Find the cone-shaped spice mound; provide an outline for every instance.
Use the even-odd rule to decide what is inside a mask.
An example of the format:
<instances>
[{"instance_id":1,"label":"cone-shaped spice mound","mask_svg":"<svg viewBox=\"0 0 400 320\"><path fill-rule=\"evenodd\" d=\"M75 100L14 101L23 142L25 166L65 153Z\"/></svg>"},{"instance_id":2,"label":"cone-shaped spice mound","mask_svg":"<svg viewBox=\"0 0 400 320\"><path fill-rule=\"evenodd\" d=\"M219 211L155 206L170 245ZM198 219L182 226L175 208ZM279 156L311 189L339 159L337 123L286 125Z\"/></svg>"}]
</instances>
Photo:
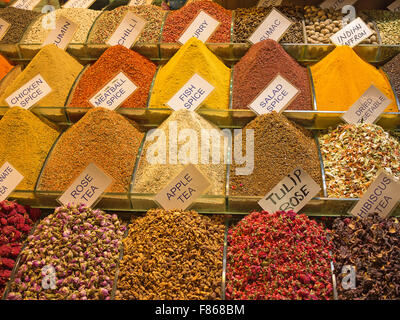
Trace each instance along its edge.
<instances>
[{"instance_id":1,"label":"cone-shaped spice mound","mask_svg":"<svg viewBox=\"0 0 400 320\"><path fill-rule=\"evenodd\" d=\"M301 66L284 50L280 44L273 40L266 40L253 45L244 57L234 66L233 85L233 108L240 109L245 109L268 85L279 73L282 76L300 91L299 95L295 98L287 108L291 110L312 110L312 97L307 69Z\"/></svg>"}]
</instances>

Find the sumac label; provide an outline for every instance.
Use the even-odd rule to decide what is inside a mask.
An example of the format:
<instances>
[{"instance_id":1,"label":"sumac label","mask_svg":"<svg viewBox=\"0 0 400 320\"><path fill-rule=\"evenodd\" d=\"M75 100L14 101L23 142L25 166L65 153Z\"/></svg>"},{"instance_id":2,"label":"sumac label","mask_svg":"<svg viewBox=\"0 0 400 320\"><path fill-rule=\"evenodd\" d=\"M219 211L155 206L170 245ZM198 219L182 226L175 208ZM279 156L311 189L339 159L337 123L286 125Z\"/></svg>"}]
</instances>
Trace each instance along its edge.
<instances>
[{"instance_id":1,"label":"sumac label","mask_svg":"<svg viewBox=\"0 0 400 320\"><path fill-rule=\"evenodd\" d=\"M206 42L212 35L216 30L220 23L219 21L215 19L204 11L200 11L198 15L178 40L181 44L185 44L190 38L194 37L202 41L202 42Z\"/></svg>"},{"instance_id":2,"label":"sumac label","mask_svg":"<svg viewBox=\"0 0 400 320\"><path fill-rule=\"evenodd\" d=\"M10 163L6 162L0 169L0 201L2 201L6 199L19 184L23 179L24 178Z\"/></svg>"}]
</instances>

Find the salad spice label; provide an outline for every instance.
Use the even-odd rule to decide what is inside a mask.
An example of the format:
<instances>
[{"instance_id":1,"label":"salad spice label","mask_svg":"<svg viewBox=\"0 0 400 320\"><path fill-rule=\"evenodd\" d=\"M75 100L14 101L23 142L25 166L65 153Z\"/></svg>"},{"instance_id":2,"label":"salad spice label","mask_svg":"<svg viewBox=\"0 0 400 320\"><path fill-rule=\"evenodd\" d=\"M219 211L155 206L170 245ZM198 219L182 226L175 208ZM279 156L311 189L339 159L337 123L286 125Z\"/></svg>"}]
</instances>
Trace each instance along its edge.
<instances>
[{"instance_id":1,"label":"salad spice label","mask_svg":"<svg viewBox=\"0 0 400 320\"><path fill-rule=\"evenodd\" d=\"M10 163L6 162L0 169L0 201L2 201L6 199L19 184L23 179L24 178Z\"/></svg>"}]
</instances>

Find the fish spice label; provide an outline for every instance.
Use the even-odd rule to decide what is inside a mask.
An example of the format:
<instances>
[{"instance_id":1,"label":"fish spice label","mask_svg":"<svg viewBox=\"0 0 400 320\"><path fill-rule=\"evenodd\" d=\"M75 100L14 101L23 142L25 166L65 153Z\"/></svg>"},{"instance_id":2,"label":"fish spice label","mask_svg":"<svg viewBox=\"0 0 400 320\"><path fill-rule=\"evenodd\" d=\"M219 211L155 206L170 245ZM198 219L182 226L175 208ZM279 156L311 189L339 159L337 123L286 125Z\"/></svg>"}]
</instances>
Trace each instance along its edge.
<instances>
[{"instance_id":1,"label":"fish spice label","mask_svg":"<svg viewBox=\"0 0 400 320\"><path fill-rule=\"evenodd\" d=\"M274 40L278 42L284 35L293 23L292 21L279 11L274 8L268 16L264 20L255 31L249 39L252 44L255 44L264 40L270 39Z\"/></svg>"},{"instance_id":2,"label":"fish spice label","mask_svg":"<svg viewBox=\"0 0 400 320\"><path fill-rule=\"evenodd\" d=\"M345 6L348 5L352 5L356 3L358 1L356 0L326 0L320 4L320 7L324 9L332 9L337 10L341 9Z\"/></svg>"},{"instance_id":3,"label":"fish spice label","mask_svg":"<svg viewBox=\"0 0 400 320\"><path fill-rule=\"evenodd\" d=\"M11 6L15 8L27 10L32 10L39 4L41 0L16 0Z\"/></svg>"},{"instance_id":4,"label":"fish spice label","mask_svg":"<svg viewBox=\"0 0 400 320\"><path fill-rule=\"evenodd\" d=\"M389 5L387 8L393 12L397 12L400 11L400 0L396 0L396 1Z\"/></svg>"},{"instance_id":5,"label":"fish spice label","mask_svg":"<svg viewBox=\"0 0 400 320\"><path fill-rule=\"evenodd\" d=\"M220 23L220 22L205 12L201 10L197 16L178 40L181 44L185 44L190 38L194 37L198 39L203 42L206 42L212 35L216 30Z\"/></svg>"},{"instance_id":6,"label":"fish spice label","mask_svg":"<svg viewBox=\"0 0 400 320\"><path fill-rule=\"evenodd\" d=\"M390 104L393 102L385 96L380 90L373 85L371 86L357 101L354 105L352 105L342 118L349 124L360 124L362 123L373 124Z\"/></svg>"},{"instance_id":7,"label":"fish spice label","mask_svg":"<svg viewBox=\"0 0 400 320\"><path fill-rule=\"evenodd\" d=\"M346 45L352 47L357 45L366 39L374 33L365 23L361 18L358 18L353 21L340 30L330 38L333 43L337 46Z\"/></svg>"},{"instance_id":8,"label":"fish spice label","mask_svg":"<svg viewBox=\"0 0 400 320\"><path fill-rule=\"evenodd\" d=\"M0 42L3 39L10 27L12 25L6 21L5 20L0 18Z\"/></svg>"},{"instance_id":9,"label":"fish spice label","mask_svg":"<svg viewBox=\"0 0 400 320\"><path fill-rule=\"evenodd\" d=\"M23 86L10 95L6 100L7 103L10 107L17 106L21 107L25 109L29 109L50 93L52 90L48 84L40 74L37 75Z\"/></svg>"},{"instance_id":10,"label":"fish spice label","mask_svg":"<svg viewBox=\"0 0 400 320\"><path fill-rule=\"evenodd\" d=\"M171 108L176 111L182 109L186 109L190 111L195 111L201 104L211 93L215 88L199 75L195 73L190 80L166 103Z\"/></svg>"},{"instance_id":11,"label":"fish spice label","mask_svg":"<svg viewBox=\"0 0 400 320\"><path fill-rule=\"evenodd\" d=\"M163 189L156 195L155 199L164 210L178 210L180 209L185 210L199 197L203 194L210 185L210 183L199 170L193 164L189 164Z\"/></svg>"},{"instance_id":12,"label":"fish spice label","mask_svg":"<svg viewBox=\"0 0 400 320\"><path fill-rule=\"evenodd\" d=\"M378 213L380 217L385 218L389 216L400 200L400 184L393 176L388 174L383 168L377 172L377 177L360 200L358 202L350 212L351 214L362 218L374 213Z\"/></svg>"},{"instance_id":13,"label":"fish spice label","mask_svg":"<svg viewBox=\"0 0 400 320\"><path fill-rule=\"evenodd\" d=\"M119 107L123 102L129 98L138 87L122 72L120 72L109 82L92 98L88 101L95 107L101 107L106 108L110 110L114 110Z\"/></svg>"},{"instance_id":14,"label":"fish spice label","mask_svg":"<svg viewBox=\"0 0 400 320\"><path fill-rule=\"evenodd\" d=\"M65 17L61 16L56 23L56 28L50 32L43 44L43 46L50 44L55 44L59 49L65 50L74 37L75 33L78 29L79 25L70 20Z\"/></svg>"},{"instance_id":15,"label":"fish spice label","mask_svg":"<svg viewBox=\"0 0 400 320\"><path fill-rule=\"evenodd\" d=\"M88 8L97 0L70 0L64 4L63 7L64 8Z\"/></svg>"},{"instance_id":16,"label":"fish spice label","mask_svg":"<svg viewBox=\"0 0 400 320\"><path fill-rule=\"evenodd\" d=\"M10 163L6 162L0 169L0 201L2 201L6 199L19 184L23 179L24 178Z\"/></svg>"},{"instance_id":17,"label":"fish spice label","mask_svg":"<svg viewBox=\"0 0 400 320\"><path fill-rule=\"evenodd\" d=\"M108 40L107 42L110 46L119 45L124 46L129 49L132 47L139 37L145 26L147 22L146 20L137 15L132 12L128 12L123 19L115 31Z\"/></svg>"},{"instance_id":18,"label":"fish spice label","mask_svg":"<svg viewBox=\"0 0 400 320\"><path fill-rule=\"evenodd\" d=\"M306 171L299 167L294 170L271 190L265 197L258 202L258 203L264 210L269 212L286 211L292 210L298 212L315 196L320 192L321 188Z\"/></svg>"},{"instance_id":19,"label":"fish spice label","mask_svg":"<svg viewBox=\"0 0 400 320\"><path fill-rule=\"evenodd\" d=\"M112 178L107 175L94 164L90 163L88 166L78 177L58 200L62 205L67 205L68 203L83 204L87 205L90 208L103 193L112 182Z\"/></svg>"},{"instance_id":20,"label":"fish spice label","mask_svg":"<svg viewBox=\"0 0 400 320\"><path fill-rule=\"evenodd\" d=\"M291 102L295 99L300 92L297 88L292 85L292 84L279 74L278 74L276 78L270 82L266 88L261 93L249 106L253 111L260 115L268 113L275 111L279 113L289 106Z\"/></svg>"}]
</instances>

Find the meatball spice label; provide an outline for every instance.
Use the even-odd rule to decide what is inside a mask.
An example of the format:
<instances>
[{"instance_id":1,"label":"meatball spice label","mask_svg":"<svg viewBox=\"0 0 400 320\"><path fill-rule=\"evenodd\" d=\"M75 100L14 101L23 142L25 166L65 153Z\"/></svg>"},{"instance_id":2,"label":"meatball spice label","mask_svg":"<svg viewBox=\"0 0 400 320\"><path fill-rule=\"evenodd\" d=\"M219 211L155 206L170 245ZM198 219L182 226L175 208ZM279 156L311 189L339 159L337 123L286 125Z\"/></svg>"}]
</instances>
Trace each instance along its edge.
<instances>
[{"instance_id":1,"label":"meatball spice label","mask_svg":"<svg viewBox=\"0 0 400 320\"><path fill-rule=\"evenodd\" d=\"M95 107L102 107L106 108L110 110L114 110L126 101L135 91L138 87L121 71L97 93L88 101Z\"/></svg>"},{"instance_id":2,"label":"meatball spice label","mask_svg":"<svg viewBox=\"0 0 400 320\"><path fill-rule=\"evenodd\" d=\"M215 88L209 83L199 75L196 72L191 78L166 104L175 111L183 109L186 109L190 111L195 111L208 96L213 92Z\"/></svg>"},{"instance_id":3,"label":"meatball spice label","mask_svg":"<svg viewBox=\"0 0 400 320\"><path fill-rule=\"evenodd\" d=\"M259 26L248 40L253 44L255 44L264 40L271 39L279 42L280 40L291 26L293 22L278 10L274 8L271 12Z\"/></svg>"},{"instance_id":4,"label":"meatball spice label","mask_svg":"<svg viewBox=\"0 0 400 320\"><path fill-rule=\"evenodd\" d=\"M15 8L27 10L32 10L39 4L41 0L16 0L11 6Z\"/></svg>"},{"instance_id":5,"label":"meatball spice label","mask_svg":"<svg viewBox=\"0 0 400 320\"><path fill-rule=\"evenodd\" d=\"M5 20L0 18L0 41L1 41L9 29L11 25L11 24L6 21Z\"/></svg>"},{"instance_id":6,"label":"meatball spice label","mask_svg":"<svg viewBox=\"0 0 400 320\"><path fill-rule=\"evenodd\" d=\"M260 94L248 107L255 111L259 115L270 113L274 111L279 113L289 106L293 100L297 97L300 92L299 90L283 77L279 73L267 86Z\"/></svg>"},{"instance_id":7,"label":"meatball spice label","mask_svg":"<svg viewBox=\"0 0 400 320\"><path fill-rule=\"evenodd\" d=\"M193 164L189 164L163 189L156 195L155 200L166 210L184 210L190 206L193 202L205 192L210 185L210 183L200 170L196 168Z\"/></svg>"},{"instance_id":8,"label":"meatball spice label","mask_svg":"<svg viewBox=\"0 0 400 320\"><path fill-rule=\"evenodd\" d=\"M362 42L373 34L373 32L361 18L358 18L353 21L337 32L337 33L330 37L331 41L337 46L341 46L346 45L352 47L357 45Z\"/></svg>"},{"instance_id":9,"label":"meatball spice label","mask_svg":"<svg viewBox=\"0 0 400 320\"><path fill-rule=\"evenodd\" d=\"M298 212L315 196L320 192L321 188L306 171L299 167L294 170L271 190L265 197L258 202L261 207L266 211L272 212L294 210L292 211Z\"/></svg>"},{"instance_id":10,"label":"meatball spice label","mask_svg":"<svg viewBox=\"0 0 400 320\"><path fill-rule=\"evenodd\" d=\"M33 78L24 85L14 92L7 98L5 99L7 103L10 107L17 106L27 109L29 109L50 93L52 89L40 74L39 74Z\"/></svg>"},{"instance_id":11,"label":"meatball spice label","mask_svg":"<svg viewBox=\"0 0 400 320\"><path fill-rule=\"evenodd\" d=\"M397 0L395 1L387 7L387 8L393 12L397 12L400 11L400 0Z\"/></svg>"},{"instance_id":12,"label":"meatball spice label","mask_svg":"<svg viewBox=\"0 0 400 320\"><path fill-rule=\"evenodd\" d=\"M59 49L65 50L70 42L71 42L75 34L79 27L79 25L63 16L56 20L56 25L55 29L50 32L48 36L43 43L43 46L50 44L55 44Z\"/></svg>"},{"instance_id":13,"label":"meatball spice label","mask_svg":"<svg viewBox=\"0 0 400 320\"><path fill-rule=\"evenodd\" d=\"M185 44L190 38L194 37L202 41L202 42L206 42L213 34L217 29L220 24L220 22L205 12L202 9L194 20L183 33L178 40L181 44Z\"/></svg>"},{"instance_id":14,"label":"meatball spice label","mask_svg":"<svg viewBox=\"0 0 400 320\"><path fill-rule=\"evenodd\" d=\"M70 0L64 4L63 7L64 8L88 8L97 0Z\"/></svg>"},{"instance_id":15,"label":"meatball spice label","mask_svg":"<svg viewBox=\"0 0 400 320\"><path fill-rule=\"evenodd\" d=\"M352 5L356 3L358 1L356 0L326 0L320 4L320 7L324 9L331 9L338 10L342 8L347 5Z\"/></svg>"},{"instance_id":16,"label":"meatball spice label","mask_svg":"<svg viewBox=\"0 0 400 320\"><path fill-rule=\"evenodd\" d=\"M91 207L107 188L111 184L113 179L106 174L93 163L90 163L86 168L77 178L65 192L58 200L61 204L66 205L70 203L81 204Z\"/></svg>"},{"instance_id":17,"label":"meatball spice label","mask_svg":"<svg viewBox=\"0 0 400 320\"><path fill-rule=\"evenodd\" d=\"M400 183L393 176L388 174L383 168L378 172L377 177L357 204L353 208L350 213L355 216L363 218L371 214L379 214L380 217L385 218L389 216L400 200Z\"/></svg>"},{"instance_id":18,"label":"meatball spice label","mask_svg":"<svg viewBox=\"0 0 400 320\"><path fill-rule=\"evenodd\" d=\"M0 169L0 201L1 201L5 200L24 178L10 163L7 162L3 164L3 165Z\"/></svg>"},{"instance_id":19,"label":"meatball spice label","mask_svg":"<svg viewBox=\"0 0 400 320\"><path fill-rule=\"evenodd\" d=\"M125 46L126 48L130 49L139 38L140 35L146 25L146 20L137 15L132 12L128 11L115 31L108 40L107 42L110 46L119 45Z\"/></svg>"},{"instance_id":20,"label":"meatball spice label","mask_svg":"<svg viewBox=\"0 0 400 320\"><path fill-rule=\"evenodd\" d=\"M373 124L390 104L393 102L388 98L377 88L373 84L371 86L342 117L347 123L352 124L359 124L364 123Z\"/></svg>"}]
</instances>

